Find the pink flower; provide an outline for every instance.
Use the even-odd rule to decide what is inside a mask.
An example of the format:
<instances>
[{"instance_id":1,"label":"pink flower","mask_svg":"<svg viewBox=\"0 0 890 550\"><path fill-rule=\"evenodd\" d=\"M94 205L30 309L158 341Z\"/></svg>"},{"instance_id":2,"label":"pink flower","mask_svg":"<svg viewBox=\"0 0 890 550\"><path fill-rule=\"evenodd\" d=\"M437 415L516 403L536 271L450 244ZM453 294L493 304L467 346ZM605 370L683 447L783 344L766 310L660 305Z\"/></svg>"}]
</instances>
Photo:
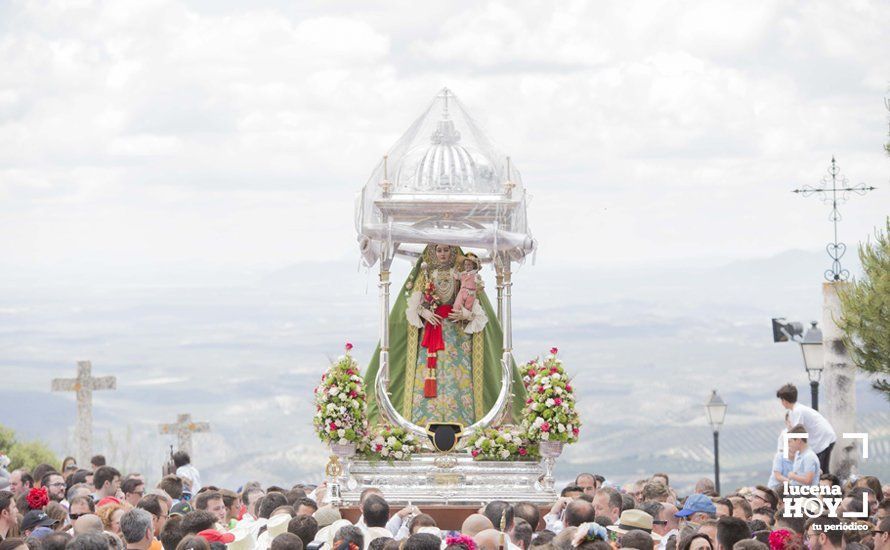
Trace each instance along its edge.
<instances>
[{"instance_id":1,"label":"pink flower","mask_svg":"<svg viewBox=\"0 0 890 550\"><path fill-rule=\"evenodd\" d=\"M553 347L550 349L550 353L553 355L555 355L558 353L558 349L557 347Z\"/></svg>"},{"instance_id":2,"label":"pink flower","mask_svg":"<svg viewBox=\"0 0 890 550\"><path fill-rule=\"evenodd\" d=\"M330 425L331 430L337 430L338 428L338 427L335 422L331 422Z\"/></svg>"},{"instance_id":3,"label":"pink flower","mask_svg":"<svg viewBox=\"0 0 890 550\"><path fill-rule=\"evenodd\" d=\"M351 376L355 374L355 371L351 369L347 369L346 374Z\"/></svg>"},{"instance_id":4,"label":"pink flower","mask_svg":"<svg viewBox=\"0 0 890 550\"><path fill-rule=\"evenodd\" d=\"M545 422L541 425L541 431L545 432L549 432L551 427L549 423Z\"/></svg>"},{"instance_id":5,"label":"pink flower","mask_svg":"<svg viewBox=\"0 0 890 550\"><path fill-rule=\"evenodd\" d=\"M545 391L545 390L543 386L538 386L538 393L544 393Z\"/></svg>"},{"instance_id":6,"label":"pink flower","mask_svg":"<svg viewBox=\"0 0 890 550\"><path fill-rule=\"evenodd\" d=\"M375 447L375 452L381 452L382 448L383 450L383 445L381 444L377 444Z\"/></svg>"},{"instance_id":7,"label":"pink flower","mask_svg":"<svg viewBox=\"0 0 890 550\"><path fill-rule=\"evenodd\" d=\"M565 388L566 391L568 392L572 392L572 386L569 384L567 384Z\"/></svg>"},{"instance_id":8,"label":"pink flower","mask_svg":"<svg viewBox=\"0 0 890 550\"><path fill-rule=\"evenodd\" d=\"M550 369L550 373L552 374L556 374L558 373L558 369L554 367Z\"/></svg>"},{"instance_id":9,"label":"pink flower","mask_svg":"<svg viewBox=\"0 0 890 550\"><path fill-rule=\"evenodd\" d=\"M534 401L530 398L528 398L526 402L526 404L530 404Z\"/></svg>"},{"instance_id":10,"label":"pink flower","mask_svg":"<svg viewBox=\"0 0 890 550\"><path fill-rule=\"evenodd\" d=\"M579 428L575 427L574 427L572 431L574 436L577 436L579 433Z\"/></svg>"},{"instance_id":11,"label":"pink flower","mask_svg":"<svg viewBox=\"0 0 890 550\"><path fill-rule=\"evenodd\" d=\"M357 395L356 391L355 390L351 390L349 394L349 395L351 398L355 398Z\"/></svg>"},{"instance_id":12,"label":"pink flower","mask_svg":"<svg viewBox=\"0 0 890 550\"><path fill-rule=\"evenodd\" d=\"M353 349L353 345L349 342L346 342L345 346L345 350L348 352L352 350Z\"/></svg>"},{"instance_id":13,"label":"pink flower","mask_svg":"<svg viewBox=\"0 0 890 550\"><path fill-rule=\"evenodd\" d=\"M530 369L528 372L529 376L532 377L536 376L537 374L536 370L534 369Z\"/></svg>"},{"instance_id":14,"label":"pink flower","mask_svg":"<svg viewBox=\"0 0 890 550\"><path fill-rule=\"evenodd\" d=\"M479 449L473 449L471 452L471 453L473 457L477 457L480 453Z\"/></svg>"},{"instance_id":15,"label":"pink flower","mask_svg":"<svg viewBox=\"0 0 890 550\"><path fill-rule=\"evenodd\" d=\"M557 397L555 398L554 399L554 404L558 406L562 404L562 402L561 398Z\"/></svg>"},{"instance_id":16,"label":"pink flower","mask_svg":"<svg viewBox=\"0 0 890 550\"><path fill-rule=\"evenodd\" d=\"M522 456L526 456L528 453L527 449L523 447L520 447L518 451L519 455Z\"/></svg>"}]
</instances>

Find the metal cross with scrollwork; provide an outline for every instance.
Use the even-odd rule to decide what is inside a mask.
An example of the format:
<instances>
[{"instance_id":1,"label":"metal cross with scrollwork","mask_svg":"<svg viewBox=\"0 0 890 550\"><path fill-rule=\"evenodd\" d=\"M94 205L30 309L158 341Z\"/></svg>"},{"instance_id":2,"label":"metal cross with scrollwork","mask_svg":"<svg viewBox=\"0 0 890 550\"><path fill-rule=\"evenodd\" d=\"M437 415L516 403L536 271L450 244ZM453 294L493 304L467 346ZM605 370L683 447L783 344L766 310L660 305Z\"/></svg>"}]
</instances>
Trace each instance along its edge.
<instances>
[{"instance_id":1,"label":"metal cross with scrollwork","mask_svg":"<svg viewBox=\"0 0 890 550\"><path fill-rule=\"evenodd\" d=\"M825 278L830 281L848 280L850 274L849 270L842 268L840 261L846 251L846 244L838 241L838 231L837 224L842 219L838 206L847 201L851 192L862 195L877 188L872 186L867 186L863 183L853 186L849 186L846 176L839 176L839 168L833 156L827 175L822 178L822 187L813 187L809 185L793 190L794 193L801 194L805 197L818 193L824 202L831 204L832 208L829 218L834 227L834 240L826 246L826 250L832 261L832 268L825 271Z\"/></svg>"}]
</instances>

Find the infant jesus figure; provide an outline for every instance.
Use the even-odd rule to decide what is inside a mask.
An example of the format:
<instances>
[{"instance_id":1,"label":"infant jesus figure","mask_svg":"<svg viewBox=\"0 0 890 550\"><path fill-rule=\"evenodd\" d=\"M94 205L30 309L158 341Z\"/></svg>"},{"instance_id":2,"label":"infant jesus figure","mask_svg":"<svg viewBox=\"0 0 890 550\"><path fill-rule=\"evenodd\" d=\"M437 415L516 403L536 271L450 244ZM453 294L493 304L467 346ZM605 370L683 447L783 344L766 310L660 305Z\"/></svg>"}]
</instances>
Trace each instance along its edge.
<instances>
[{"instance_id":1,"label":"infant jesus figure","mask_svg":"<svg viewBox=\"0 0 890 550\"><path fill-rule=\"evenodd\" d=\"M454 303L454 309L458 310L462 309L468 312L472 311L476 295L478 274L480 263L478 257L472 252L465 255L463 261L463 271L455 274L455 279L460 280L460 288Z\"/></svg>"}]
</instances>

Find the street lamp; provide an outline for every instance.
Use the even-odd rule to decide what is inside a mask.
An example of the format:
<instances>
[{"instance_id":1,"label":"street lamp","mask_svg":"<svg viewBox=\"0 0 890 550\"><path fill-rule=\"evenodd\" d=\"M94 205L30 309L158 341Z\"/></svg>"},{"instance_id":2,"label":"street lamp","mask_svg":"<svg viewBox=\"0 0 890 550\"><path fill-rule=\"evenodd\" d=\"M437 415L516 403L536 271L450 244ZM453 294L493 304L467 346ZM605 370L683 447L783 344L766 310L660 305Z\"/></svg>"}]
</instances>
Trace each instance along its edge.
<instances>
[{"instance_id":1,"label":"street lamp","mask_svg":"<svg viewBox=\"0 0 890 550\"><path fill-rule=\"evenodd\" d=\"M813 321L800 342L805 367L810 381L811 391L811 405L814 410L818 410L818 396L819 384L824 367L823 360L822 331L817 327L817 322Z\"/></svg>"},{"instance_id":2,"label":"street lamp","mask_svg":"<svg viewBox=\"0 0 890 550\"><path fill-rule=\"evenodd\" d=\"M774 342L781 342L794 341L800 344L804 361L804 365L810 382L811 392L811 405L814 410L818 410L818 390L822 372L824 368L823 361L822 334L816 321L812 321L805 334L802 323L796 322L788 322L783 318L772 318L772 325Z\"/></svg>"},{"instance_id":3,"label":"street lamp","mask_svg":"<svg viewBox=\"0 0 890 550\"><path fill-rule=\"evenodd\" d=\"M718 444L719 430L724 421L727 408L727 405L717 393L717 390L713 390L709 400L706 404L706 410L708 415L708 419L713 431L714 443L715 488L718 494L720 494L719 459L719 446Z\"/></svg>"}]
</instances>

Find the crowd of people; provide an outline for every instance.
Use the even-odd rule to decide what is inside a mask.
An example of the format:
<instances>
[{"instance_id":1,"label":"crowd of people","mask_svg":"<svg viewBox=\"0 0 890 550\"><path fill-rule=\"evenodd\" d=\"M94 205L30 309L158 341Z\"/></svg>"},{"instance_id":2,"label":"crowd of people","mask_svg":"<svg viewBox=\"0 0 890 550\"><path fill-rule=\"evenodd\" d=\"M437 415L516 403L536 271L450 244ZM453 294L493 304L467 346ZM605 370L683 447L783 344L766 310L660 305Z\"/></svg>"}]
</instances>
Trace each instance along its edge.
<instances>
[{"instance_id":1,"label":"crowd of people","mask_svg":"<svg viewBox=\"0 0 890 550\"><path fill-rule=\"evenodd\" d=\"M844 483L827 473L816 482L843 495L835 514L807 518L787 513L785 495L764 485L742 488L730 494L718 495L710 478L700 480L692 494L680 496L671 485L668 474L660 474L618 488L601 476L584 472L565 488L552 506L523 502L493 501L466 517L458 531L440 528L435 517L414 506L391 507L381 491L368 487L357 504L361 515L354 523L343 517L343 510L326 503L326 486L297 485L287 488L249 482L236 491L201 484L200 475L185 453L175 453L176 473L166 475L151 489L139 473L123 475L98 455L89 469L81 469L68 457L59 471L47 464L10 473L7 490L0 490L0 550L527 550L614 550L622 547L643 550L809 550L890 550L890 486L868 476ZM857 520L843 518L844 512L857 513Z\"/></svg>"},{"instance_id":2,"label":"crowd of people","mask_svg":"<svg viewBox=\"0 0 890 550\"><path fill-rule=\"evenodd\" d=\"M342 510L329 503L326 485L264 486L250 481L235 491L205 484L186 452L174 452L168 473L152 489L140 473L123 475L100 455L92 458L90 468L81 468L68 456L58 470L50 464L7 472L0 467L0 550L573 550L616 550L620 548L652 550L890 550L890 487L871 476L842 480L828 471L835 435L829 423L816 411L797 403L797 389L786 384L775 395L788 412L769 482L720 495L709 478L700 479L691 494L680 495L663 472L619 488L601 475L583 473L561 491L559 498L549 506L528 502L491 501L478 510L468 510L460 529L438 524L435 516L411 505L392 507L378 488L365 488L356 509ZM360 514L354 523L345 517ZM787 438L788 454L782 449Z\"/></svg>"}]
</instances>

